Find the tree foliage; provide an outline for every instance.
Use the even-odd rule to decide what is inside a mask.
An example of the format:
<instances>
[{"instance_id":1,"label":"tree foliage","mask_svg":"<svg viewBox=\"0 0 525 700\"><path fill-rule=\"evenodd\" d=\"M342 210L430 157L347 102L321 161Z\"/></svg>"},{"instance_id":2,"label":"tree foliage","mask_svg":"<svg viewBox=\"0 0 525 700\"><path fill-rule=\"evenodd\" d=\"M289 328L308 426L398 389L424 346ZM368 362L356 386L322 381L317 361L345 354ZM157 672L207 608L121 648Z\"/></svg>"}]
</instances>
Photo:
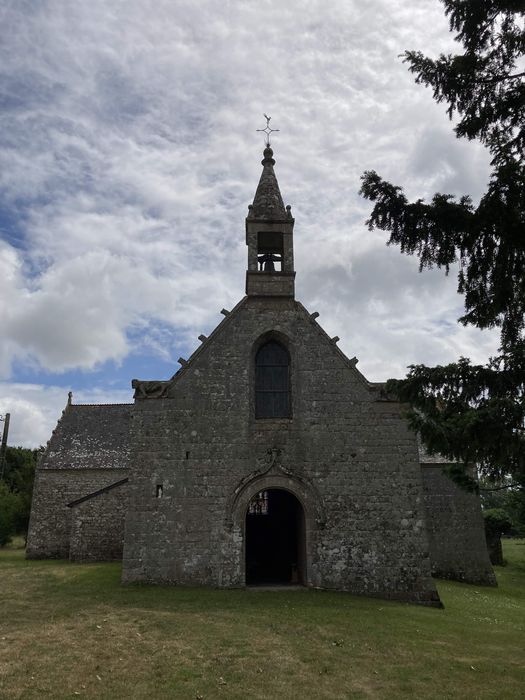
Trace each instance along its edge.
<instances>
[{"instance_id":1,"label":"tree foliage","mask_svg":"<svg viewBox=\"0 0 525 700\"><path fill-rule=\"evenodd\" d=\"M505 565L501 542L501 536L509 533L512 528L512 522L505 510L495 508L483 511L485 534L490 559L492 564L497 565Z\"/></svg>"},{"instance_id":2,"label":"tree foliage","mask_svg":"<svg viewBox=\"0 0 525 700\"><path fill-rule=\"evenodd\" d=\"M34 478L38 450L33 450L20 447L7 447L4 478L0 483L0 546L6 544L14 534L26 536L28 528Z\"/></svg>"},{"instance_id":3,"label":"tree foliage","mask_svg":"<svg viewBox=\"0 0 525 700\"><path fill-rule=\"evenodd\" d=\"M484 511L485 530L487 535L500 537L501 535L508 534L512 527L512 521L504 509L493 508L495 509L488 509Z\"/></svg>"},{"instance_id":4,"label":"tree foliage","mask_svg":"<svg viewBox=\"0 0 525 700\"><path fill-rule=\"evenodd\" d=\"M419 255L421 270L435 266L448 271L452 263L459 263L458 290L465 298L465 313L459 320L464 324L471 324L483 329L497 327L501 328L502 346L509 347L519 339L524 327L525 301L525 235L525 169L516 160L498 167L492 174L487 192L475 209L469 196L462 196L457 202L453 195L436 193L429 204L421 200L409 203L401 188L386 182L374 171L367 171L363 177L361 194L376 204L367 223L370 227L390 231L389 245L399 244L402 253Z\"/></svg>"},{"instance_id":5,"label":"tree foliage","mask_svg":"<svg viewBox=\"0 0 525 700\"><path fill-rule=\"evenodd\" d=\"M485 474L497 479L509 472L525 483L525 338L525 85L523 67L525 51L525 5L522 0L442 0L451 26L464 50L459 54L430 59L418 51L405 51L404 58L417 81L432 88L435 100L448 103L448 115L456 119L456 136L479 140L490 150L492 170L487 190L476 208L469 196L436 193L430 202L409 202L401 187L386 182L374 170L363 173L361 195L375 203L367 226L390 232L389 244L399 245L402 253L418 255L421 270L435 266L448 272L452 263L458 263L458 291L464 295L465 311L459 322L483 328L499 328L501 336L500 354L485 366L472 365L467 358L443 367L411 366L407 379L389 382L386 389L413 406L409 418L430 452L438 452L463 464L477 462Z\"/></svg>"},{"instance_id":6,"label":"tree foliage","mask_svg":"<svg viewBox=\"0 0 525 700\"><path fill-rule=\"evenodd\" d=\"M411 406L408 414L411 425L420 435L430 453L439 453L451 460L465 465L477 464L481 474L500 481L511 472L519 482L525 483L525 445L522 427L525 415L525 353L517 348L514 352L504 353L490 361L488 365L473 365L466 357L445 366L429 367L413 364L406 379L387 381L387 390Z\"/></svg>"},{"instance_id":7,"label":"tree foliage","mask_svg":"<svg viewBox=\"0 0 525 700\"><path fill-rule=\"evenodd\" d=\"M404 55L410 71L416 75L416 82L432 87L435 101L448 103L448 114L452 118L456 113L460 118L455 128L456 136L479 140L490 148L494 164L506 163L513 158L521 160L525 149L525 90L523 66L518 64L525 51L525 38L523 28L524 0L443 0L451 31L457 32L455 39L463 44L464 52L457 55L442 55L436 60L429 59L419 51L406 51Z\"/></svg>"},{"instance_id":8,"label":"tree foliage","mask_svg":"<svg viewBox=\"0 0 525 700\"><path fill-rule=\"evenodd\" d=\"M480 491L481 501L484 512L488 512L494 510L503 511L511 523L511 528L507 533L512 536L525 537L525 489L521 487L512 486L508 479L504 479L495 485L482 477L480 480Z\"/></svg>"}]
</instances>

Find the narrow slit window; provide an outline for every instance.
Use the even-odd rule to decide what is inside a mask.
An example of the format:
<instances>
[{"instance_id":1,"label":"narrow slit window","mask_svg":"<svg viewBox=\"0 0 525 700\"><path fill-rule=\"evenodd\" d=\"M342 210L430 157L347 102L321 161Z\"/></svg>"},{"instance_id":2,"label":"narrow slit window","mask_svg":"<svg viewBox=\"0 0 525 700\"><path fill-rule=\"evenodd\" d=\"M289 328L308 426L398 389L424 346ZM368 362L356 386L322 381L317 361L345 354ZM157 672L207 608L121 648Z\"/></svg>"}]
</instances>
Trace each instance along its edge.
<instances>
[{"instance_id":1,"label":"narrow slit window","mask_svg":"<svg viewBox=\"0 0 525 700\"><path fill-rule=\"evenodd\" d=\"M255 388L255 412L257 418L291 417L290 386L290 360L288 352L281 344L275 341L270 341L263 345L257 353L255 363L256 367Z\"/></svg>"}]
</instances>

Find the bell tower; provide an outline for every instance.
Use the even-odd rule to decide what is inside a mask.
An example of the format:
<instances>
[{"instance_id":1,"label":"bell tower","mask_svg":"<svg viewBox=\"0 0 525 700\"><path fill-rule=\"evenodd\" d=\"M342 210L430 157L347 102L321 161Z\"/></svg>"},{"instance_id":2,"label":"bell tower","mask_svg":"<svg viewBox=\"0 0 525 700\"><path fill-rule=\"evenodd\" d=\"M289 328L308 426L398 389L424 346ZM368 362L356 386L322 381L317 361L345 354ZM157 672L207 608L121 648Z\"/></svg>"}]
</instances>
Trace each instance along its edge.
<instances>
[{"instance_id":1,"label":"bell tower","mask_svg":"<svg viewBox=\"0 0 525 700\"><path fill-rule=\"evenodd\" d=\"M275 163L271 147L267 144L262 162L263 169L253 202L250 206L246 222L246 243L248 247L248 268L246 276L246 292L248 296L263 296L294 297L295 277L293 254L293 234L294 222L289 205L285 208L273 167Z\"/></svg>"}]
</instances>

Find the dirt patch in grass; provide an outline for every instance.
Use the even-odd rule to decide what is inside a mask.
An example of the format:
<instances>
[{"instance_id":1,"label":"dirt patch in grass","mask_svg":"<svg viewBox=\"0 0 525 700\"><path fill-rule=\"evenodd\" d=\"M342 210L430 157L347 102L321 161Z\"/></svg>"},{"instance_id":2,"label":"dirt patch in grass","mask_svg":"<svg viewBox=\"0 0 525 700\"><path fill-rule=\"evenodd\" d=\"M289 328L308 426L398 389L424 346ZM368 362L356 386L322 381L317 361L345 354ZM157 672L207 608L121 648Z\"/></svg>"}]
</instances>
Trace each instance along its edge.
<instances>
[{"instance_id":1,"label":"dirt patch in grass","mask_svg":"<svg viewBox=\"0 0 525 700\"><path fill-rule=\"evenodd\" d=\"M55 698L244 698L389 698L520 698L525 685L522 652L525 635L525 548L518 542L505 542L505 555L510 565L498 570L499 588L491 589L438 581L444 611L329 592L303 591L256 592L120 585L120 567L115 564L76 565L65 562L24 561L22 551L0 551L0 574L3 590L0 606L0 698Z\"/></svg>"}]
</instances>

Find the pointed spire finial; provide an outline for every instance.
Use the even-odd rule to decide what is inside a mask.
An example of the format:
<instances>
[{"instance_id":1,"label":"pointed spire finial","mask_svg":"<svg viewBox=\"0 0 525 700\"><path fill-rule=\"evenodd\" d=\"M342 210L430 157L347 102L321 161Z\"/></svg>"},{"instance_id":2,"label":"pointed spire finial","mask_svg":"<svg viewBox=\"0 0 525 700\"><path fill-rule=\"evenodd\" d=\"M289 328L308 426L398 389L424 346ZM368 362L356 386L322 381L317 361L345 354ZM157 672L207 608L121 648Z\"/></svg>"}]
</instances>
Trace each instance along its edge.
<instances>
[{"instance_id":1,"label":"pointed spire finial","mask_svg":"<svg viewBox=\"0 0 525 700\"><path fill-rule=\"evenodd\" d=\"M273 157L273 151L268 144L264 150L264 156L262 161L263 169L256 192L254 197L253 204L249 206L249 218L273 220L283 220L289 217L284 205L273 167L275 164Z\"/></svg>"},{"instance_id":2,"label":"pointed spire finial","mask_svg":"<svg viewBox=\"0 0 525 700\"><path fill-rule=\"evenodd\" d=\"M265 141L267 149L271 148L270 147L270 134L274 132L279 132L279 129L274 129L270 128L270 124L271 118L265 114L263 114L266 120L266 127L263 129L257 129L256 132L263 132L265 135Z\"/></svg>"}]
</instances>

